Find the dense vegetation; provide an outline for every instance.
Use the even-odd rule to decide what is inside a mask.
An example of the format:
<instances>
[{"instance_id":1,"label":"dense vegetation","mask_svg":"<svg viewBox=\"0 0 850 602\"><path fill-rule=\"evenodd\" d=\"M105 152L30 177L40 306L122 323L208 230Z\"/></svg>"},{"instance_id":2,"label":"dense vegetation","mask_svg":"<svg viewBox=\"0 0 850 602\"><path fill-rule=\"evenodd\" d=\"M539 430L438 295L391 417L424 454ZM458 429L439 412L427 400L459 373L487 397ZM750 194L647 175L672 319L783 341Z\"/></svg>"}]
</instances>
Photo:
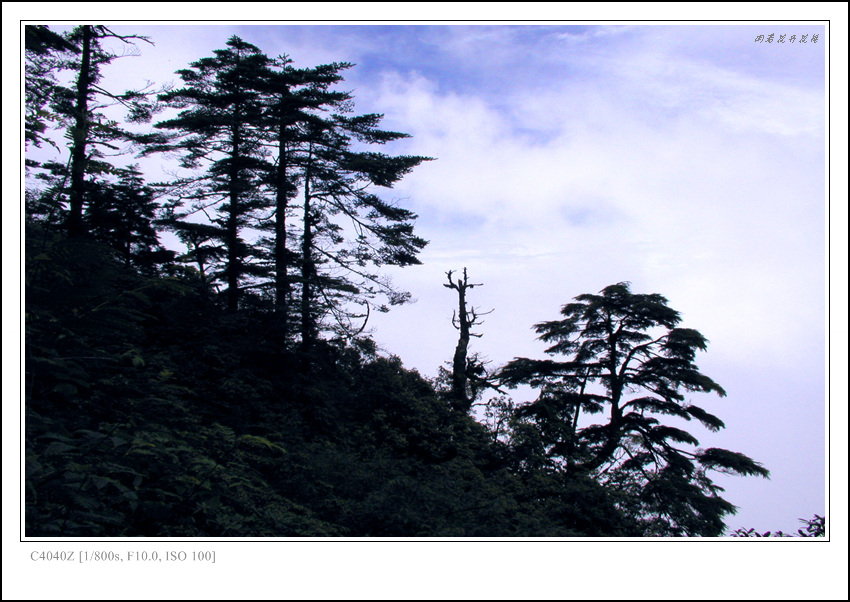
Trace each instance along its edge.
<instances>
[{"instance_id":1,"label":"dense vegetation","mask_svg":"<svg viewBox=\"0 0 850 602\"><path fill-rule=\"evenodd\" d=\"M757 538L768 537L824 537L826 534L826 517L815 514L811 519L797 519L804 524L804 528L799 528L796 533L786 533L780 530L762 532L758 532L753 528L739 528L732 532L730 536L737 537Z\"/></svg>"},{"instance_id":2,"label":"dense vegetation","mask_svg":"<svg viewBox=\"0 0 850 602\"><path fill-rule=\"evenodd\" d=\"M722 429L722 420L685 400L686 392L724 392L693 363L707 341L693 329L678 328L679 316L660 295L635 295L624 282L564 306L563 319L536 326L558 361L520 358L490 373L468 349L477 314L466 306L467 274L445 285L457 291L460 340L447 378L433 382L404 367L400 358L378 355L374 342L361 334L368 314L408 300L380 272L381 265L413 266L426 242L413 233L414 213L384 201L375 190L390 187L427 157L387 155L370 149L407 136L379 129L381 115L354 115L351 95L336 90L347 62L296 70L288 58L271 59L239 37L178 73L185 85L172 90L111 92L101 82L101 67L120 57L106 43L135 44L146 40L98 26L79 26L63 36L40 26L27 27L27 143L32 150L66 135L68 163L29 161L26 219L26 536L317 536L452 537L722 535L733 506L721 498L709 471L767 476L767 470L740 453L700 447L694 435L663 422L665 416ZM147 183L139 167L111 163L105 151L127 148L142 156L177 157L185 171L171 182ZM520 383L540 389L537 401L517 408L504 391ZM166 230L180 238L182 250L167 249L159 239ZM109 103L128 109L127 122L119 123L109 111ZM469 412L475 403L488 403L483 424ZM607 412L604 424L586 424L586 416ZM168 118L143 128L161 110L171 110Z\"/></svg>"},{"instance_id":3,"label":"dense vegetation","mask_svg":"<svg viewBox=\"0 0 850 602\"><path fill-rule=\"evenodd\" d=\"M108 247L96 241L72 239L33 224L27 234L27 354L26 363L27 535L263 536L546 536L639 534L636 525L616 509L610 494L589 478L563 478L558 472L529 468L472 418L455 412L433 386L393 358L378 357L368 339L347 344L319 342L308 356L280 345L274 314L248 310L232 314L212 300L199 277L143 276L118 261Z\"/></svg>"}]
</instances>

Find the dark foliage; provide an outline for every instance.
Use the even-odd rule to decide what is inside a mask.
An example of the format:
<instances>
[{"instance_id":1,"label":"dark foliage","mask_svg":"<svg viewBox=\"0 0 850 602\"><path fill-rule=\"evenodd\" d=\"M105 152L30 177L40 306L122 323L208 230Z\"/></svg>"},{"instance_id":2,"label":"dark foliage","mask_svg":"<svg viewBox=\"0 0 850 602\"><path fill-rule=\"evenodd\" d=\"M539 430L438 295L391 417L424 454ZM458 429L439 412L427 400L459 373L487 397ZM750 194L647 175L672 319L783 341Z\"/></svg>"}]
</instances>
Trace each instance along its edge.
<instances>
[{"instance_id":1,"label":"dark foliage","mask_svg":"<svg viewBox=\"0 0 850 602\"><path fill-rule=\"evenodd\" d=\"M484 427L452 410L426 381L395 358L378 357L368 339L349 346L319 344L312 351L313 377L300 372L301 358L279 346L271 314L228 314L204 293L204 283L192 273L146 276L124 263L105 244L46 233L33 223L27 235L26 480L26 532L27 536L566 536L637 534L634 524L616 510L608 492L589 479L566 479L556 473L519 471Z\"/></svg>"}]
</instances>

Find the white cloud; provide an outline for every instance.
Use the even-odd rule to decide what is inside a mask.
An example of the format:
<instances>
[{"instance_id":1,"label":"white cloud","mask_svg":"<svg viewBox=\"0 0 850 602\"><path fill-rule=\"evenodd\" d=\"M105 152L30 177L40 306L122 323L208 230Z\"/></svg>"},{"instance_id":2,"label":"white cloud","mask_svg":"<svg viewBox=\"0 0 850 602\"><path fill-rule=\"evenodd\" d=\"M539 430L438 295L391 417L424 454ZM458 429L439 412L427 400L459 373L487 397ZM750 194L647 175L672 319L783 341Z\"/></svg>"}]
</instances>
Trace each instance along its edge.
<instances>
[{"instance_id":1,"label":"white cloud","mask_svg":"<svg viewBox=\"0 0 850 602\"><path fill-rule=\"evenodd\" d=\"M823 244L822 101L819 93L663 55L634 57L626 51L604 79L552 85L545 95L512 90L507 113L495 105L505 100L443 90L421 75L385 74L376 102L398 126L414 135L409 149L438 158L406 178L399 191L412 198L427 224L431 214L462 216L442 219L439 230L425 235L434 241L423 259L444 262L445 270L473 260L480 266L495 265L514 291L532 290L544 297L550 293L546 281L568 275L570 296L628 278L686 304L679 308L700 321L694 324L736 342L728 349L738 360L761 353L781 354L810 329L821 329ZM795 337L779 336L775 324L791 321ZM513 322L513 328L523 328L547 314ZM550 312L568 300L560 289ZM526 130L546 131L546 137L529 134ZM524 308L528 301L505 303Z\"/></svg>"},{"instance_id":2,"label":"white cloud","mask_svg":"<svg viewBox=\"0 0 850 602\"><path fill-rule=\"evenodd\" d=\"M543 349L530 328L536 322L556 318L559 307L577 294L596 291L613 282L631 280L635 291L663 293L683 315L684 325L701 330L712 342L699 364L729 392L729 399L704 402L730 425L722 437L705 436L703 444L739 450L765 462L775 475L771 482L726 481L731 501L745 508L735 524L789 529L797 517L821 511L822 485L824 326L824 139L823 86L810 86L799 73L712 56L707 38L682 53L687 31L669 32L655 45L647 32L628 31L584 61L582 55L568 57L568 70L538 84L504 89L451 87L424 74L386 73L373 100L395 127L413 134L404 151L435 156L437 160L419 168L401 184L397 194L410 199L421 216L420 231L433 242L423 253L424 266L399 271L396 281L412 290L420 303L376 320L378 339L428 375L450 357L457 337L449 322L455 298L441 286L445 270L469 267L471 277L485 284L469 300L481 309L493 309L472 347L500 364L515 356L540 357ZM805 489L807 495L762 507L753 498L779 498L793 486ZM720 42L736 39L738 32L718 31ZM781 439L794 451L782 455L774 444ZM796 452L806 462L789 461ZM546 71L528 66L535 76Z\"/></svg>"}]
</instances>

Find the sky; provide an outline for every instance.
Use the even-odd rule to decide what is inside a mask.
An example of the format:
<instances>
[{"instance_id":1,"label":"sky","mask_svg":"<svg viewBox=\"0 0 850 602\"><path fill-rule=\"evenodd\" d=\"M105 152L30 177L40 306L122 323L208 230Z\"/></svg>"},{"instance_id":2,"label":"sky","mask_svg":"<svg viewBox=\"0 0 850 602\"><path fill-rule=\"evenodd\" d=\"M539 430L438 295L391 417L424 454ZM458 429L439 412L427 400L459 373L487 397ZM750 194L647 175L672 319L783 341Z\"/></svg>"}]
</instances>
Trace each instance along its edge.
<instances>
[{"instance_id":1,"label":"sky","mask_svg":"<svg viewBox=\"0 0 850 602\"><path fill-rule=\"evenodd\" d=\"M728 428L715 434L688 423L703 447L723 447L747 454L771 470L771 479L717 476L740 513L727 519L730 528L795 531L798 519L825 512L826 343L828 333L846 325L846 222L837 238L827 239L827 217L846 219L845 195L826 200L827 121L846 119L846 92L841 111L825 112L825 29L823 25L699 23L539 24L329 25L203 25L189 21L172 25L116 24L117 31L149 35L156 45L142 45L140 56L123 59L106 77L115 88L134 87L145 81L179 83L174 71L222 46L235 33L270 55L287 54L301 67L336 61L353 62L343 87L354 92L357 113L383 112L384 127L412 134L386 151L435 157L381 195L417 212L417 233L431 242L421 255L422 265L391 271L396 285L411 292L416 302L373 317L372 334L383 350L429 377L452 355L457 335L450 322L456 299L443 285L446 271L468 268L471 280L484 284L470 292L470 302L488 314L471 346L498 367L516 356L543 358L544 345L535 339L532 324L557 318L560 307L581 293L593 293L614 282L630 281L634 292L663 294L683 317L682 326L699 329L711 342L697 360L699 367L727 390L727 398L696 394L691 400L723 419ZM349 591L364 578L372 598L419 577L407 555L384 549L381 580L367 567L373 555L325 546L297 548L297 566L307 578L303 591ZM562 576L561 555L541 556L529 548L509 548L511 566L532 569L539 578L515 585L491 563L503 561L473 544L465 544L456 564L439 561L446 579L417 580L425 596L443 583L466 583L495 597L545 595L543 574ZM722 565L729 582L758 593L766 581L785 581L775 546L759 548L762 562L756 587L746 554L731 555L739 563ZM222 592L263 574L280 575L280 566L264 547L232 582L205 574L194 586ZM663 557L667 582L689 587L690 560L677 549ZM574 553L570 560L592 584L609 578ZM755 43L757 35L808 35L806 44ZM701 559L728 559L728 546L700 546ZM846 4L842 18L831 23L839 47L846 48ZM633 596L626 577L606 584L614 597ZM831 399L833 417L846 417L846 390ZM62 10L51 4L4 3L4 22L9 5L36 7L58 17ZM620 575L644 575L644 563L620 563ZM266 14L271 4L240 3L246 15ZM801 577L789 577L784 591L810 591ZM147 9L142 16L180 18L171 3L167 12ZM465 576L474 568L502 578L469 581ZM4 427L4 493L6 485L9 436ZM827 281L827 268L838 264L842 281ZM581 3L544 3L571 7L567 19L582 12ZM804 550L823 567L826 549ZM708 580L701 584L708 596L722 581ZM839 305L827 315L827 303L838 291ZM634 18L653 18L650 2ZM64 579L48 580L61 598ZM327 565L335 566L335 579L324 579ZM460 18L462 3L454 3L451 18ZM8 365L4 336L4 398ZM4 260L11 238L4 227ZM139 591L158 581L135 581ZM834 333L831 343L834 378L836 350ZM68 4L78 15L87 3ZM459 552L438 548L447 560ZM34 569L14 564L21 576ZM525 2L527 16L541 12ZM4 294L4 332L9 324ZM4 525L10 521L4 495Z\"/></svg>"},{"instance_id":2,"label":"sky","mask_svg":"<svg viewBox=\"0 0 850 602\"><path fill-rule=\"evenodd\" d=\"M116 32L149 35L155 46L140 45L141 55L118 60L104 78L118 90L145 81L181 83L174 71L222 46L234 33L271 55L286 54L300 67L343 60L354 64L341 87L354 93L356 113L382 112L384 128L412 135L385 148L388 153L433 156L382 197L417 212L417 233L429 241L418 266L389 270L396 285L411 292L416 302L373 317L369 327L382 349L430 378L452 355L457 335L450 322L456 293L442 286L447 271L467 268L472 281L484 284L470 292L470 303L488 314L471 346L498 367L515 357L545 357L532 324L557 318L560 307L581 293L596 293L609 284L628 281L637 293L661 293L682 316L682 326L698 329L710 340L709 350L698 357L698 366L728 391L727 398L695 394L690 400L720 416L728 427L716 435L689 423L703 447L723 447L747 454L771 470L771 480L717 476L740 513L728 519L729 528L796 531L798 519L825 513L825 210L825 28L821 25L475 25L115 26ZM787 36L785 44L754 41L770 34ZM530 401L531 393L520 390L515 401Z\"/></svg>"}]
</instances>

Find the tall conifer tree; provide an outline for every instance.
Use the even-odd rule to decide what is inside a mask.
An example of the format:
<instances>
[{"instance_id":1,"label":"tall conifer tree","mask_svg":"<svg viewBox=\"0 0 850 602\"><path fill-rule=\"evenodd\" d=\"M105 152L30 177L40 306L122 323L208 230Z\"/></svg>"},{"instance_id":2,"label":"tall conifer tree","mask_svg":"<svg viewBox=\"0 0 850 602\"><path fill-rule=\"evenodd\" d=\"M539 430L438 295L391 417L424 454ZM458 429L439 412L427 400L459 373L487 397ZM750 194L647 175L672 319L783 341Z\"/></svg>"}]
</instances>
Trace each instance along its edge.
<instances>
[{"instance_id":1,"label":"tall conifer tree","mask_svg":"<svg viewBox=\"0 0 850 602\"><path fill-rule=\"evenodd\" d=\"M274 197L274 218L271 228L274 234L271 245L274 270L274 305L280 327L285 338L288 333L291 290L290 268L297 264L298 254L287 247L288 238L287 221L291 210L290 203L297 195L299 184L305 180L299 169L298 155L305 138L305 124L313 119L313 114L348 99L348 94L328 89L331 85L342 80L341 70L350 66L346 63L337 63L311 68L296 69L288 57L282 56L272 61L263 83L265 91L264 129L273 155L268 167L267 181Z\"/></svg>"},{"instance_id":2,"label":"tall conifer tree","mask_svg":"<svg viewBox=\"0 0 850 602\"><path fill-rule=\"evenodd\" d=\"M696 368L695 354L707 348L707 340L696 330L677 327L681 317L660 294L632 294L628 283L620 283L604 288L599 294L584 294L562 307L562 319L535 325L541 340L550 344L547 354L565 356L564 361L515 358L500 371L501 381L508 385L527 384L540 388L539 399L518 409L519 422L533 426L535 445L551 467L570 477L589 473L620 497L622 506L645 523L649 535L721 535L724 515L735 512L735 507L718 495L722 488L713 483L708 473L713 470L742 475L769 476L768 470L741 453L718 448L700 449L698 440L689 432L662 422L666 416L688 421L695 419L714 432L725 427L718 417L685 399L688 392L725 393L724 389ZM608 418L600 424L582 425L581 417L605 413Z\"/></svg>"},{"instance_id":3,"label":"tall conifer tree","mask_svg":"<svg viewBox=\"0 0 850 602\"><path fill-rule=\"evenodd\" d=\"M407 137L406 134L378 129L383 116L375 114L351 116L353 95L332 87L343 80L343 71L354 66L349 63L333 63L310 68L295 69L287 57L276 59L265 77L267 89L263 127L274 148L267 179L274 197L273 252L275 308L285 333L294 308L288 303L295 294L299 295L300 339L306 348L317 335L323 316L332 315L331 321L345 331L353 303L362 305L381 293L392 303L403 302L408 296L395 290L387 279L371 271L369 266L414 264L425 241L413 234L414 213L388 204L370 190L375 185L388 188L426 158L414 156L393 156L362 150L371 144L382 144ZM296 201L300 200L300 243L296 249L287 225ZM291 289L294 282L299 284L297 293Z\"/></svg>"},{"instance_id":4,"label":"tall conifer tree","mask_svg":"<svg viewBox=\"0 0 850 602\"><path fill-rule=\"evenodd\" d=\"M246 276L254 275L258 268L251 261L258 252L244 237L244 229L252 225L254 213L269 206L260 188L266 162L259 126L263 109L261 101L262 81L270 60L256 47L233 35L228 41L225 49L215 51L214 56L197 60L190 68L178 71L186 86L159 96L167 105L181 110L177 117L157 124L158 128L173 131L171 136L151 137L146 153L161 151L182 151L181 166L188 168L203 168L202 172L174 182L183 199L194 203L184 215L201 212L207 213L216 228L216 236L225 262L217 277L226 283L226 305L229 311L237 311L240 298L240 287ZM175 221L174 229L191 228Z\"/></svg>"},{"instance_id":5,"label":"tall conifer tree","mask_svg":"<svg viewBox=\"0 0 850 602\"><path fill-rule=\"evenodd\" d=\"M103 109L118 104L123 105L129 112L128 121L144 121L151 116L151 105L146 102L147 92L137 90L115 93L101 86L102 68L116 59L135 52L116 54L104 46L105 40L116 40L131 47L138 41L150 42L145 36L117 34L107 27L98 25L82 25L73 29L67 36L68 47L78 48L77 57L65 65L77 73L73 87L57 86L54 90L53 107L66 131L70 153L68 197L69 205L66 227L71 236L80 236L85 230L83 216L86 199L86 178L112 173L115 168L105 160L105 150L111 154L122 152L120 145L134 137L117 122L106 116Z\"/></svg>"},{"instance_id":6,"label":"tall conifer tree","mask_svg":"<svg viewBox=\"0 0 850 602\"><path fill-rule=\"evenodd\" d=\"M426 158L415 156L392 156L360 149L405 138L406 134L379 129L381 114L350 116L352 95L332 89L350 63L335 63L297 70L285 56L272 61L256 47L233 36L227 47L179 72L186 85L159 97L167 104L181 110L179 116L156 125L174 134L150 137L147 152L181 151L183 167L196 169L208 164L207 170L173 183L183 199L195 201L188 213L217 208L209 220L220 229L217 238L225 261L220 277L227 285L227 308L237 309L241 285L246 278L273 275L274 307L285 334L294 315L292 283L299 283L300 340L306 347L317 336L322 314L331 313L340 324L350 315L349 302L365 303L382 293L392 305L408 298L370 268L385 265L407 265L419 263L416 256L427 242L412 233L415 214L386 202L371 191L372 186L390 187ZM245 228L274 231L266 251L246 241ZM299 228L290 234L295 199L301 200ZM174 227L183 230L196 227L175 222Z\"/></svg>"},{"instance_id":7,"label":"tall conifer tree","mask_svg":"<svg viewBox=\"0 0 850 602\"><path fill-rule=\"evenodd\" d=\"M372 191L374 187L390 188L415 167L429 158L418 156L395 156L359 149L367 145L385 143L408 137L406 134L378 129L383 115L369 114L350 117L345 114L351 103L349 97L345 102L336 104L337 112L327 116L318 116L307 123L302 158L304 203L302 249L302 308L311 307L316 314L329 313L335 323L344 333L349 330L350 304L365 304L368 310L374 297L383 296L387 301L376 306L379 311L387 311L387 304L404 303L410 295L396 290L388 279L372 270L387 265L403 266L419 264L417 255L428 242L413 233L414 213L385 201ZM302 314L302 339L310 337L317 317Z\"/></svg>"}]
</instances>

